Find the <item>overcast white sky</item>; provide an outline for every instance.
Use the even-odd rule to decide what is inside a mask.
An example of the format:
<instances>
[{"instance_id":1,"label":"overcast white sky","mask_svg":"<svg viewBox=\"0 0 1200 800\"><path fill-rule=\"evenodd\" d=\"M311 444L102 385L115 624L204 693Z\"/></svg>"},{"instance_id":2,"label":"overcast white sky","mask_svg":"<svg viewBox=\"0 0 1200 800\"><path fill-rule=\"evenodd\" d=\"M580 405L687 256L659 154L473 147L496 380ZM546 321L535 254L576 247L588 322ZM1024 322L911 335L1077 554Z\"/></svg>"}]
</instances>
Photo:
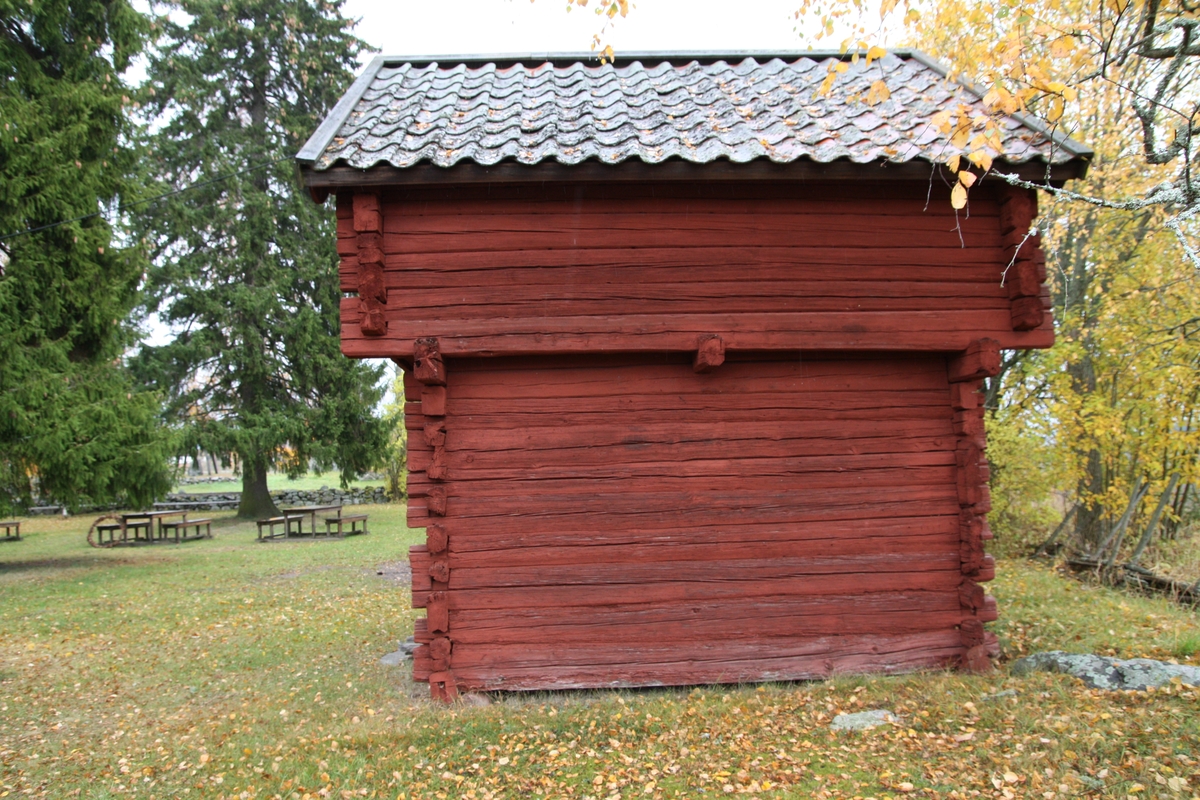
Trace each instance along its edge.
<instances>
[{"instance_id":1,"label":"overcast white sky","mask_svg":"<svg viewBox=\"0 0 1200 800\"><path fill-rule=\"evenodd\" d=\"M343 9L347 16L361 19L357 34L385 55L442 55L589 51L593 36L603 28L604 19L593 13L601 0L591 0L588 7L566 11L567 0L445 0L437 3L417 0L348 0ZM603 40L619 51L674 50L804 50L793 15L801 0L640 0L626 18L615 18Z\"/></svg>"}]
</instances>

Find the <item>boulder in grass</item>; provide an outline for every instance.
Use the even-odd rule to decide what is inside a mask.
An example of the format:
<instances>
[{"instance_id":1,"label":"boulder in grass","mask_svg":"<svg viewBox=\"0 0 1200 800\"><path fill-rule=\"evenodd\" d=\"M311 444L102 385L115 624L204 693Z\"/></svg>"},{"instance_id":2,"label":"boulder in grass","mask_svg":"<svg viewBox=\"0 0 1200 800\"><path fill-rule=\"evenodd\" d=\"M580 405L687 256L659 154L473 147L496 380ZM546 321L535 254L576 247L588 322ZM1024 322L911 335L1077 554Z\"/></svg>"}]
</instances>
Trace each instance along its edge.
<instances>
[{"instance_id":1,"label":"boulder in grass","mask_svg":"<svg viewBox=\"0 0 1200 800\"><path fill-rule=\"evenodd\" d=\"M1013 662L1011 669L1014 675L1023 675L1035 671L1044 671L1068 674L1080 679L1090 688L1109 690L1144 690L1165 685L1177 678L1184 683L1193 686L1200 686L1200 667L1167 663L1150 659L1118 659L1088 654L1073 654L1062 651L1049 651L1031 655Z\"/></svg>"},{"instance_id":2,"label":"boulder in grass","mask_svg":"<svg viewBox=\"0 0 1200 800\"><path fill-rule=\"evenodd\" d=\"M830 726L832 730L868 730L882 725L896 722L897 718L893 713L887 710L871 710L847 714L840 714L836 716Z\"/></svg>"}]
</instances>

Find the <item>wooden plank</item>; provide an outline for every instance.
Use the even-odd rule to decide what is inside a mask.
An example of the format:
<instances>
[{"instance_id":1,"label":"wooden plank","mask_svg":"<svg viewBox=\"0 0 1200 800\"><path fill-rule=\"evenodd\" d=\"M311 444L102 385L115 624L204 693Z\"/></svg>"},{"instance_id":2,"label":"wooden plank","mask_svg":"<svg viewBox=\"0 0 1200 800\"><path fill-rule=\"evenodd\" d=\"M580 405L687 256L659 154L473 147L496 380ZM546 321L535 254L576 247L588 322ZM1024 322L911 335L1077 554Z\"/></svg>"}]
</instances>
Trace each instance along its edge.
<instances>
[{"instance_id":1,"label":"wooden plank","mask_svg":"<svg viewBox=\"0 0 1200 800\"><path fill-rule=\"evenodd\" d=\"M500 414L494 401L490 408L481 403L474 404L480 413L467 413L456 399L454 406L456 430L481 432L507 429L561 427L582 425L594 428L607 419L611 423L615 414L628 425L657 424L673 419L684 427L695 428L718 420L727 423L754 423L833 422L838 420L876 422L883 416L908 420L945 420L950 413L943 398L939 404L887 405L877 399L873 407L840 409L807 407L799 403L789 408L783 401L773 408L725 407L717 401L701 405L680 401L672 408L664 397L640 404L643 408L622 407L618 398L611 398L610 411L577 410L575 402L566 408L562 402L525 402L526 411L516 412L507 403ZM421 431L424 427L407 424L409 430ZM956 416L951 419L955 424L968 418ZM974 414L969 418L981 422L981 415Z\"/></svg>"},{"instance_id":2,"label":"wooden plank","mask_svg":"<svg viewBox=\"0 0 1200 800\"><path fill-rule=\"evenodd\" d=\"M758 497L774 497L795 492L794 503L812 502L830 492L907 488L915 492L925 488L952 486L956 475L955 467L947 465L921 468L905 468L839 472L833 471L797 475L784 473L766 476L744 476L732 471L721 471L707 478L668 476L646 477L572 478L551 479L532 477L517 481L492 481L464 480L471 475L469 468L463 470L463 477L456 476L454 495L463 501L491 502L491 498L518 497L539 497L550 503L592 494L611 501L619 506L621 497L657 495L683 497L712 494L718 485L746 487L740 492L749 502Z\"/></svg>"},{"instance_id":3,"label":"wooden plank","mask_svg":"<svg viewBox=\"0 0 1200 800\"><path fill-rule=\"evenodd\" d=\"M690 352L696 336L705 330L738 328L725 337L730 350L795 351L799 350L962 351L981 332L998 341L1003 349L1045 348L1053 344L1052 322L1048 319L1037 329L1022 332L1012 330L1008 311L928 312L874 312L858 314L816 313L812 314L738 315L736 321L720 314L704 315L635 316L624 318L557 317L508 320L404 319L388 317L388 337L363 337L356 333L359 319L356 298L342 299L342 353L355 358L409 358L414 340L427 333L440 338L443 355L461 356L552 353Z\"/></svg>"},{"instance_id":4,"label":"wooden plank","mask_svg":"<svg viewBox=\"0 0 1200 800\"><path fill-rule=\"evenodd\" d=\"M575 479L597 481L614 478L629 479L646 479L662 477L717 479L723 476L736 476L746 479L774 476L791 476L810 473L827 473L848 474L863 471L932 466L953 467L956 461L950 451L917 452L780 458L704 459L689 461L656 460L648 461L624 459L615 452L610 462L600 463L593 456L586 459L564 459L559 463L546 464L536 459L512 459L493 454L486 461L472 454L458 455L447 459L447 468L455 470L458 481L502 481ZM423 467L425 460L410 461L410 470Z\"/></svg>"},{"instance_id":5,"label":"wooden plank","mask_svg":"<svg viewBox=\"0 0 1200 800\"><path fill-rule=\"evenodd\" d=\"M508 286L514 281L563 285L636 281L649 285L728 282L731 267L749 282L779 281L795 285L810 282L832 282L836 285L875 284L896 285L909 291L951 297L983 292L989 295L1005 291L1001 286L1001 270L1008 262L990 250L923 249L890 251L884 261L876 260L880 253L843 248L745 247L643 248L606 247L589 250L528 250L440 253L387 252L384 257L389 288L434 288L447 285ZM358 253L353 239L339 239L340 273L344 289L353 292Z\"/></svg>"},{"instance_id":6,"label":"wooden plank","mask_svg":"<svg viewBox=\"0 0 1200 800\"><path fill-rule=\"evenodd\" d=\"M732 641L750 636L795 639L842 634L881 634L918 633L952 628L963 619L958 609L934 611L924 609L871 611L855 610L848 598L835 610L819 614L757 612L752 608L741 608L738 616L730 616L728 607L717 608L713 614L698 613L661 622L633 622L620 615L595 614L590 623L578 621L555 625L556 615L549 611L537 621L524 617L509 627L477 627L466 621L472 614L455 616L450 623L456 647L460 645L500 646L525 644L536 649L547 643L588 645L598 641L651 641L661 645L671 643L681 647L701 639Z\"/></svg>"},{"instance_id":7,"label":"wooden plank","mask_svg":"<svg viewBox=\"0 0 1200 800\"><path fill-rule=\"evenodd\" d=\"M644 603L557 608L537 607L498 610L476 609L451 613L450 618L455 628L455 640L467 642L506 641L544 641L550 636L559 635L572 639L586 638L597 632L611 627L646 626L710 625L735 638L757 635L759 629L752 621L758 618L766 620L773 635L779 635L777 625L781 619L819 617L836 624L843 615L887 615L906 612L929 614L952 613L950 625L956 624L963 615L956 595L949 593L916 592L881 592L861 595L731 597L716 601L667 602L651 605Z\"/></svg>"},{"instance_id":8,"label":"wooden plank","mask_svg":"<svg viewBox=\"0 0 1200 800\"><path fill-rule=\"evenodd\" d=\"M506 251L518 249L555 250L585 250L610 246L615 239L638 247L653 248L691 248L726 247L733 243L762 246L803 248L819 258L850 248L860 253L856 260L886 259L889 252L906 251L900 258L919 260L932 251L940 250L987 249L999 261L1004 240L994 232L962 231L963 242L954 232L937 233L930 231L890 231L868 239L862 237L863 220L847 220L853 231L829 233L795 219L793 230L753 230L745 220L735 221L724 227L680 229L661 228L649 230L629 228L610 230L595 228L542 228L534 216L526 220L487 228L472 226L445 233L429 233L389 230L384 231L384 251L399 253L444 253Z\"/></svg>"},{"instance_id":9,"label":"wooden plank","mask_svg":"<svg viewBox=\"0 0 1200 800\"><path fill-rule=\"evenodd\" d=\"M741 211L748 215L809 211L856 216L880 214L944 219L953 225L955 214L949 203L931 203L927 179L889 187L857 185L853 189L840 181L804 180L802 194L797 183L784 189L758 181L724 182L719 187L706 182L620 185L572 184L567 188L544 183L529 185L442 189L409 187L382 193L385 209L390 213L401 211L409 216L540 214L562 206L573 210L620 213L662 213L666 208L687 215ZM997 227L1001 198L982 188L978 196L972 195L971 218L979 222L993 216L992 227ZM935 186L933 191L949 200L949 191Z\"/></svg>"},{"instance_id":10,"label":"wooden plank","mask_svg":"<svg viewBox=\"0 0 1200 800\"><path fill-rule=\"evenodd\" d=\"M626 292L614 289L591 292L581 286L576 297L573 287L554 292L545 290L521 291L518 298L505 297L495 288L449 288L445 290L416 290L402 285L390 290L388 308L391 315L424 318L451 315L458 320L568 316L615 317L621 315L677 314L687 315L708 313L718 303L723 313L789 313L802 306L808 313L938 313L948 309L996 312L1009 310L1014 303L999 292L959 297L895 297L864 286L857 296L814 295L794 290L782 292L751 291L751 287L736 295L680 290L676 287L641 293L663 297L628 297ZM1034 296L1034 305L1041 310L1041 300ZM539 293L545 297L526 296Z\"/></svg>"},{"instance_id":11,"label":"wooden plank","mask_svg":"<svg viewBox=\"0 0 1200 800\"><path fill-rule=\"evenodd\" d=\"M613 584L594 586L536 586L460 589L447 594L450 611L484 608L492 610L537 607L607 606L636 603L658 605L668 602L785 596L810 597L830 595L856 596L884 592L925 591L952 594L959 591L962 577L956 562L952 571L901 571L864 574L847 573L806 575L762 581L746 575L743 580L691 581L659 581L643 584ZM413 569L413 607L424 607L425 597L431 589L428 576Z\"/></svg>"},{"instance_id":12,"label":"wooden plank","mask_svg":"<svg viewBox=\"0 0 1200 800\"><path fill-rule=\"evenodd\" d=\"M461 685L479 689L546 689L710 683L808 679L863 672L890 673L953 664L963 652L957 629L919 634L814 637L795 642L770 639L743 643L705 642L692 647L617 645L605 652L604 643L585 649L579 647L526 649L522 644L502 649L465 644L455 655L455 673Z\"/></svg>"},{"instance_id":13,"label":"wooden plank","mask_svg":"<svg viewBox=\"0 0 1200 800\"><path fill-rule=\"evenodd\" d=\"M497 529L494 525L480 526L473 522L450 518L442 521L446 531L453 536L452 551L456 557L478 551L488 552L513 551L511 557L531 558L530 550L567 546L586 548L595 547L686 543L692 545L726 543L757 547L760 543L790 542L801 548L830 539L852 541L864 549L873 548L873 540L904 536L921 537L954 537L959 517L952 511L942 515L795 521L786 524L764 523L692 525L689 520L675 520L676 524L657 527L615 527L600 519L584 519L577 525L526 526L515 530Z\"/></svg>"},{"instance_id":14,"label":"wooden plank","mask_svg":"<svg viewBox=\"0 0 1200 800\"><path fill-rule=\"evenodd\" d=\"M919 572L960 572L959 554L955 551L916 553L864 553L830 556L779 557L772 559L745 558L736 560L683 560L657 563L635 562L518 566L512 565L504 569L451 567L448 584L452 593L472 589L554 587L604 587L619 584L646 585L668 579L689 581L701 585L716 583L742 583L748 575L764 583L807 576L879 576L889 573L915 574Z\"/></svg>"},{"instance_id":15,"label":"wooden plank","mask_svg":"<svg viewBox=\"0 0 1200 800\"><path fill-rule=\"evenodd\" d=\"M856 558L881 553L887 556L931 555L938 559L959 557L959 539L957 531L944 531L930 535L876 536L865 539L847 537L801 540L781 537L755 541L750 548L745 540L697 542L689 538L636 544L602 544L587 540L576 540L567 533L554 543L534 548L527 547L460 550L457 541L451 553L454 570L544 569L551 571L560 566L571 568L598 565L662 566L678 562L718 562L749 569L748 563L776 558L780 561L847 557Z\"/></svg>"},{"instance_id":16,"label":"wooden plank","mask_svg":"<svg viewBox=\"0 0 1200 800\"><path fill-rule=\"evenodd\" d=\"M480 397L483 388L501 387L505 392L504 397L581 396L614 395L635 397L660 394L701 396L719 393L748 396L764 392L869 392L882 397L906 397L908 391L947 391L948 385L943 359L897 359L898 363L885 366L876 361L846 359L842 363L799 359L794 363L729 361L719 373L703 376L694 376L683 361L678 364L607 364L590 360L574 368L555 368L551 363L533 371L525 364L505 370L506 362L499 360L481 366L477 360L465 360L456 364L455 399ZM620 382L622 392L613 392L613 382Z\"/></svg>"},{"instance_id":17,"label":"wooden plank","mask_svg":"<svg viewBox=\"0 0 1200 800\"><path fill-rule=\"evenodd\" d=\"M766 663L796 655L829 656L846 647L844 640L850 640L867 652L907 651L935 642L948 648L956 646L961 653L960 635L957 629L948 626L944 629L897 635L824 635L792 640L767 635L727 640L699 640L679 644L621 640L557 645L553 642L506 645L475 645L465 643L454 648L455 672L495 664L512 671L539 667L621 665L658 665L685 659L699 663L762 662Z\"/></svg>"},{"instance_id":18,"label":"wooden plank","mask_svg":"<svg viewBox=\"0 0 1200 800\"><path fill-rule=\"evenodd\" d=\"M476 428L456 429L446 438L448 452L519 449L523 451L583 447L589 448L610 446L643 447L719 441L725 443L760 440L777 441L785 440L906 439L943 436L954 433L947 406L945 419L897 419L887 423L880 420L792 420L786 426L773 422L712 422L705 426L685 427L668 423L635 424L626 428L610 425L567 428L547 427L490 430Z\"/></svg>"},{"instance_id":19,"label":"wooden plank","mask_svg":"<svg viewBox=\"0 0 1200 800\"><path fill-rule=\"evenodd\" d=\"M530 469L564 464L615 465L657 462L667 459L682 461L704 460L787 459L838 456L852 458L865 454L885 454L937 452L954 449L956 436L949 433L943 436L883 437L864 430L860 436L848 435L839 439L823 438L752 439L722 442L718 440L677 441L666 449L647 447L649 439L633 440L608 447L582 445L576 448L556 447L549 441L546 446L519 450L492 448L448 454L452 467L470 456L474 460L467 463L480 467L497 466L497 461L509 453ZM414 459L429 453L428 448L414 448Z\"/></svg>"},{"instance_id":20,"label":"wooden plank","mask_svg":"<svg viewBox=\"0 0 1200 800\"><path fill-rule=\"evenodd\" d=\"M677 507L666 511L637 508L626 510L607 509L602 512L570 510L491 516L482 513L474 516L462 515L462 524L500 537L530 531L571 531L590 530L589 526L604 525L620 529L648 531L674 531L684 525L699 530L714 528L737 528L741 526L790 526L806 523L876 521L897 518L956 516L960 509L951 488L940 501L860 501L838 506L829 505L804 508L795 504L754 507L688 509L687 515L681 515ZM430 518L422 498L413 498L409 504L408 528L425 528Z\"/></svg>"},{"instance_id":21,"label":"wooden plank","mask_svg":"<svg viewBox=\"0 0 1200 800\"><path fill-rule=\"evenodd\" d=\"M882 298L901 304L913 301L941 302L943 306L973 299L1000 302L1008 299L1026 270L1013 268L1008 275L1014 279L1002 285L998 277L950 283L919 282L898 279L893 275L871 280L864 278L831 280L827 271L822 278L801 279L789 267L780 267L780 274L757 280L748 277L731 281L727 269L704 280L686 280L686 268L676 270L670 280L648 281L642 270L625 270L598 277L595 270L554 268L531 271L498 270L447 273L425 272L417 274L392 268L385 273L389 291L404 291L408 296L395 299L407 308L441 307L447 304L503 308L542 303L549 309L567 302L572 304L599 301L672 303L681 299L692 303L748 299L814 302L825 297L860 302ZM536 283L506 286L506 282L521 279L537 279ZM1040 285L1034 284L1034 291L1019 294L1039 295ZM638 280L636 285L620 282L632 279Z\"/></svg>"},{"instance_id":22,"label":"wooden plank","mask_svg":"<svg viewBox=\"0 0 1200 800\"><path fill-rule=\"evenodd\" d=\"M757 234L803 234L806 241L821 236L840 235L853 242L860 242L864 227L881 238L919 232L932 239L940 236L960 248L959 233L1000 243L1003 233L996 221L1005 219L1003 207L998 215L956 219L948 215L914 214L871 214L867 204L857 210L847 206L833 213L818 202L751 204L712 203L679 207L659 201L656 206L634 200L628 208L605 204L546 203L509 208L496 201L469 203L463 209L454 204L428 205L418 210L406 203L386 203L387 232L407 236L450 235L466 231L501 233L527 232L598 231L609 230L631 240L665 231L720 231L723 241L755 238Z\"/></svg>"},{"instance_id":23,"label":"wooden plank","mask_svg":"<svg viewBox=\"0 0 1200 800\"><path fill-rule=\"evenodd\" d=\"M504 516L520 516L530 519L594 514L614 517L619 514L673 514L697 521L736 514L748 519L765 517L782 521L822 512L829 513L840 507L859 508L867 514L883 505L895 507L923 505L927 508L942 510L943 504L959 506L958 494L953 484L918 486L833 488L813 490L800 500L793 491L760 491L716 490L708 492L647 491L631 497L621 493L598 495L586 493L565 493L550 495L535 491L522 494L475 497L461 495L455 483L449 502L455 506L454 514L465 519ZM426 497L430 512L441 517L431 500L439 487L434 487Z\"/></svg>"}]
</instances>

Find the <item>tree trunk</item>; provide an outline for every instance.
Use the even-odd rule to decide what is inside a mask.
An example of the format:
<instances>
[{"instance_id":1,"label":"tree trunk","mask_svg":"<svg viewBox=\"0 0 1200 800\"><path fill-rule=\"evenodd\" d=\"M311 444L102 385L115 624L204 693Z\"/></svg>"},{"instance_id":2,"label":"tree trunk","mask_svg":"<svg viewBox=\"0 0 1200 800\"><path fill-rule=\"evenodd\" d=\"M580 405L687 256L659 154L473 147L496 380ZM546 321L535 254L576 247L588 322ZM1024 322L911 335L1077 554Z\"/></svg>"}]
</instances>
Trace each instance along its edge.
<instances>
[{"instance_id":1,"label":"tree trunk","mask_svg":"<svg viewBox=\"0 0 1200 800\"><path fill-rule=\"evenodd\" d=\"M261 519L280 515L279 511L270 494L267 483L267 467L266 462L258 459L242 458L242 492L237 517L243 519Z\"/></svg>"}]
</instances>

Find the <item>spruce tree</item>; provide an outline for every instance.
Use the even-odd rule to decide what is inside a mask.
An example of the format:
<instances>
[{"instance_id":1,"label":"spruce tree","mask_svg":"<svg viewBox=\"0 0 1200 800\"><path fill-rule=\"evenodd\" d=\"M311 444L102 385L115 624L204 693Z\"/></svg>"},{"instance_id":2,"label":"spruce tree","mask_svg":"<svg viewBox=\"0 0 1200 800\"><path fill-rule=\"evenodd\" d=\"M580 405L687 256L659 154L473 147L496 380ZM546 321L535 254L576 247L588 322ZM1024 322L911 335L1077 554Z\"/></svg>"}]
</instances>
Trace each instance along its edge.
<instances>
[{"instance_id":1,"label":"spruce tree","mask_svg":"<svg viewBox=\"0 0 1200 800\"><path fill-rule=\"evenodd\" d=\"M117 499L141 505L170 489L168 434L159 422L159 398L137 388L122 361L136 334L129 321L146 261L140 250L122 247L108 219L118 222L116 208L138 195L136 152L130 147L129 91L120 75L143 46L147 20L123 0L0 0L0 237L0 392L0 515L30 504L36 494L74 507L85 499L103 504Z\"/></svg>"},{"instance_id":2,"label":"spruce tree","mask_svg":"<svg viewBox=\"0 0 1200 800\"><path fill-rule=\"evenodd\" d=\"M362 43L351 34L352 23L341 15L341 0L180 0L159 23L162 35L150 60L144 98L158 130L152 140L153 168L167 188L199 187L160 205L145 226L157 263L150 276L151 307L176 333L170 344L144 350L140 366L170 397L170 410L184 425L186 449L236 455L244 483L239 516L251 518L278 513L267 490L267 471L276 467L300 475L313 459L323 467L337 463L344 483L375 463L386 445L385 425L372 413L381 396L381 371L342 357L339 348L337 253L332 208L315 205L298 184L291 158L349 84Z\"/></svg>"}]
</instances>

